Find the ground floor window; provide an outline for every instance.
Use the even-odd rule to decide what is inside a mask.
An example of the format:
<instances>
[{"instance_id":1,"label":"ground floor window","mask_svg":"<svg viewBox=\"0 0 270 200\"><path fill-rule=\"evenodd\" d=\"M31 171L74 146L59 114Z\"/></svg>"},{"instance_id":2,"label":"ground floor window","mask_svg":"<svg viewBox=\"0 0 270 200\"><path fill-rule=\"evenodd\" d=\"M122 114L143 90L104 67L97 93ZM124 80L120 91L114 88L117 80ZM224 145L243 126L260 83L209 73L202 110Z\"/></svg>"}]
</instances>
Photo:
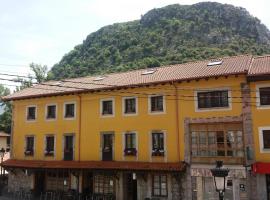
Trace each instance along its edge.
<instances>
[{"instance_id":1,"label":"ground floor window","mask_svg":"<svg viewBox=\"0 0 270 200\"><path fill-rule=\"evenodd\" d=\"M168 194L167 179L167 175L153 175L152 180L153 178L152 183L152 190L153 196L167 196Z\"/></svg>"},{"instance_id":2,"label":"ground floor window","mask_svg":"<svg viewBox=\"0 0 270 200\"><path fill-rule=\"evenodd\" d=\"M57 191L57 190L64 191L68 191L68 190L70 186L70 181L69 172L65 170L61 171L48 171L46 174L46 190L50 190Z\"/></svg>"},{"instance_id":3,"label":"ground floor window","mask_svg":"<svg viewBox=\"0 0 270 200\"><path fill-rule=\"evenodd\" d=\"M113 194L114 192L114 180L112 176L102 175L95 175L94 178L94 193L101 194Z\"/></svg>"}]
</instances>

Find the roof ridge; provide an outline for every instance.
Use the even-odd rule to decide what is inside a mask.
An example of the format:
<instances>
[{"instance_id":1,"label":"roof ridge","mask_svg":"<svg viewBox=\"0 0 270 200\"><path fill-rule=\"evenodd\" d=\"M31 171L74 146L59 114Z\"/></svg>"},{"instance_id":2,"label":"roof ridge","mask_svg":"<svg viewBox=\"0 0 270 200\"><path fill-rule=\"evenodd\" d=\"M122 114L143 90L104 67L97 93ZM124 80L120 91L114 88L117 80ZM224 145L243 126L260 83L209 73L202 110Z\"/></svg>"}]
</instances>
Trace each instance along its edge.
<instances>
[{"instance_id":1,"label":"roof ridge","mask_svg":"<svg viewBox=\"0 0 270 200\"><path fill-rule=\"evenodd\" d=\"M270 57L270 54L265 54L267 55L254 56L253 55L254 59L258 59L261 58Z\"/></svg>"},{"instance_id":2,"label":"roof ridge","mask_svg":"<svg viewBox=\"0 0 270 200\"><path fill-rule=\"evenodd\" d=\"M92 78L100 76L108 76L118 74L128 73L131 72L142 71L148 69L158 69L180 65L194 64L197 63L204 62L221 59L228 59L232 58L248 56L253 56L250 54L242 54L240 55L228 56L212 58L202 60L198 60L187 62L182 63L174 64L163 65L158 67L153 67L149 68L147 67L139 69L130 70L119 72L114 72L97 75L90 75L82 77L68 78L57 80L50 80L53 81L70 80L74 80L84 78Z\"/></svg>"}]
</instances>

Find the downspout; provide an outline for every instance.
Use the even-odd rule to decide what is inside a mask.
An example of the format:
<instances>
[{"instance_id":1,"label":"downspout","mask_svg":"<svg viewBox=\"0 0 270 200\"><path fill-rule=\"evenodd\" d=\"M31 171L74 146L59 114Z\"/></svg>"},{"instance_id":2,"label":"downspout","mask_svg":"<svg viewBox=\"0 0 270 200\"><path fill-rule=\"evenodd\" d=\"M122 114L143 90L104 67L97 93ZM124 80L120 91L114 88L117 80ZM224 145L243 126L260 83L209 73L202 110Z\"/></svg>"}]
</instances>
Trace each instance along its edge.
<instances>
[{"instance_id":1,"label":"downspout","mask_svg":"<svg viewBox=\"0 0 270 200\"><path fill-rule=\"evenodd\" d=\"M176 133L177 138L176 136L177 140L177 157L179 160L180 161L181 161L180 154L180 146L179 142L180 136L179 118L179 109L178 94L178 89L176 85L175 86L175 82L172 82L173 87L174 85L175 91L175 106L176 110L175 108L176 113L175 111L176 124L176 128L177 134Z\"/></svg>"}]
</instances>

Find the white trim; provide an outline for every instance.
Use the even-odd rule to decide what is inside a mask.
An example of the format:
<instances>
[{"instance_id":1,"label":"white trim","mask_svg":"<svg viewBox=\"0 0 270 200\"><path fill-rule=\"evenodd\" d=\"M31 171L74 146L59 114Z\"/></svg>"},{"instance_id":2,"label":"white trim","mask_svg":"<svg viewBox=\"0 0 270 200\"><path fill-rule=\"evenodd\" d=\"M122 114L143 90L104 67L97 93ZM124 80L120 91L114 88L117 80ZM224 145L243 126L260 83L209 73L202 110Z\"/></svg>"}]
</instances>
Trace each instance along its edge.
<instances>
[{"instance_id":1,"label":"white trim","mask_svg":"<svg viewBox=\"0 0 270 200\"><path fill-rule=\"evenodd\" d=\"M56 154L56 134L46 134L44 137L44 147L43 151L44 149L43 154L44 158L51 157L53 157L55 160ZM53 156L45 156L45 153L47 145L47 141L46 138L48 137L54 137L54 152L53 150L54 154Z\"/></svg>"},{"instance_id":2,"label":"white trim","mask_svg":"<svg viewBox=\"0 0 270 200\"><path fill-rule=\"evenodd\" d=\"M263 130L270 130L270 126L265 126L267 127L260 127L258 128L259 136L260 151L260 153L270 153L270 148L268 149L264 149L263 140Z\"/></svg>"},{"instance_id":3,"label":"white trim","mask_svg":"<svg viewBox=\"0 0 270 200\"><path fill-rule=\"evenodd\" d=\"M23 151L24 157L34 157L35 156L36 142L36 136L32 134L28 134L30 135L25 135L24 140L25 141L24 144L24 153ZM33 143L34 143L33 146L33 155L29 156L25 155L26 148L27 146L27 142L26 138L28 138L29 137L33 137L34 138Z\"/></svg>"},{"instance_id":4,"label":"white trim","mask_svg":"<svg viewBox=\"0 0 270 200\"><path fill-rule=\"evenodd\" d=\"M115 115L115 100L112 96L112 98L108 98L100 99L100 116L101 118L114 117ZM103 108L103 102L105 101L112 101L112 114L108 114L104 115L102 114Z\"/></svg>"},{"instance_id":5,"label":"white trim","mask_svg":"<svg viewBox=\"0 0 270 200\"><path fill-rule=\"evenodd\" d=\"M36 122L37 120L37 111L38 113L37 105L30 105L26 106L26 113L25 111L26 115L25 116L26 122ZM31 107L35 107L35 119L31 120L30 118L30 120L26 118L28 118L28 109Z\"/></svg>"},{"instance_id":6,"label":"white trim","mask_svg":"<svg viewBox=\"0 0 270 200\"><path fill-rule=\"evenodd\" d=\"M266 84L256 84L256 103L257 109L270 109L270 105L261 105L260 102L260 93L259 89L262 88L266 87L270 87L270 84L268 83Z\"/></svg>"},{"instance_id":7,"label":"white trim","mask_svg":"<svg viewBox=\"0 0 270 200\"><path fill-rule=\"evenodd\" d=\"M125 116L134 116L138 115L138 97L136 96L131 96L127 97L122 97L122 115ZM128 99L135 99L135 113L125 113L125 100Z\"/></svg>"},{"instance_id":8,"label":"white trim","mask_svg":"<svg viewBox=\"0 0 270 200\"><path fill-rule=\"evenodd\" d=\"M153 148L152 144L153 146L152 141L152 134L155 133L163 133L164 142L163 140L164 146L164 156L159 156L164 158L164 162L167 162L168 153L167 152L167 134L166 130L153 130L151 131L150 132L150 146L149 144L150 148L150 159L152 163L152 156L153 158L152 153ZM156 157L155 155L154 157Z\"/></svg>"},{"instance_id":9,"label":"white trim","mask_svg":"<svg viewBox=\"0 0 270 200\"><path fill-rule=\"evenodd\" d=\"M164 94L157 94L153 95L148 95L148 114L152 115L165 114L166 114L166 99ZM158 96L162 96L163 98L163 111L151 111L151 97L156 97Z\"/></svg>"},{"instance_id":10,"label":"white trim","mask_svg":"<svg viewBox=\"0 0 270 200\"><path fill-rule=\"evenodd\" d=\"M64 102L63 107L63 119L66 120L75 120L76 118L76 112L77 114L76 107L76 101L70 101L68 102ZM65 117L66 109L66 105L68 104L74 104L74 117Z\"/></svg>"},{"instance_id":11,"label":"white trim","mask_svg":"<svg viewBox=\"0 0 270 200\"><path fill-rule=\"evenodd\" d=\"M138 132L136 131L124 131L122 134L122 148L123 156L123 160L127 160L124 158L126 157L124 152L126 145L125 135L127 134L134 133L135 135L135 144L136 152L137 150L136 156L132 156L132 157L136 157L136 161L138 161L138 153L139 155L138 148Z\"/></svg>"},{"instance_id":12,"label":"white trim","mask_svg":"<svg viewBox=\"0 0 270 200\"><path fill-rule=\"evenodd\" d=\"M76 137L75 139L75 133L64 133L62 139L63 137L62 142L62 160L64 160L64 156L65 152L64 153L65 145L65 137L68 136L72 136L73 138L73 159L71 160L75 161L75 146L76 148L75 144L76 140L75 141Z\"/></svg>"},{"instance_id":13,"label":"white trim","mask_svg":"<svg viewBox=\"0 0 270 200\"><path fill-rule=\"evenodd\" d=\"M45 121L56 121L57 120L58 108L57 103L53 103L49 104L46 104L45 107ZM56 106L55 113L55 118L48 118L50 119L47 118L48 110L48 106Z\"/></svg>"},{"instance_id":14,"label":"white trim","mask_svg":"<svg viewBox=\"0 0 270 200\"><path fill-rule=\"evenodd\" d=\"M112 161L116 160L115 159L115 132L113 131L101 131L100 134L100 158L101 162L103 159L103 142L104 144L103 140L104 138L103 136L107 134L107 135L110 134L112 135Z\"/></svg>"},{"instance_id":15,"label":"white trim","mask_svg":"<svg viewBox=\"0 0 270 200\"><path fill-rule=\"evenodd\" d=\"M232 110L232 98L231 91L230 87L223 87L219 88L201 88L194 91L194 100L195 112L200 112L223 111L227 111ZM201 92L210 92L217 91L221 91L223 90L227 90L228 92L228 107L222 107L204 108L198 108L198 93Z\"/></svg>"}]
</instances>

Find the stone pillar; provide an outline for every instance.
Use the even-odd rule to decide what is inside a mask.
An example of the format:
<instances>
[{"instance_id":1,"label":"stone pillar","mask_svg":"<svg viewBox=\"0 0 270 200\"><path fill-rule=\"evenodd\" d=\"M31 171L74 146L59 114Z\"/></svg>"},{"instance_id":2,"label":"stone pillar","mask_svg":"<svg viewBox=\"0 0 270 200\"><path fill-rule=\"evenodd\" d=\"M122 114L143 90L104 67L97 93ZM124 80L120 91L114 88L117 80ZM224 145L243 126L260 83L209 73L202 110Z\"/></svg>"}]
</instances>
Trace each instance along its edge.
<instances>
[{"instance_id":1,"label":"stone pillar","mask_svg":"<svg viewBox=\"0 0 270 200\"><path fill-rule=\"evenodd\" d=\"M245 163L246 165L250 165L254 163L255 162L254 153L253 129L252 117L251 102L251 97L250 88L249 84L245 83L241 84L242 104L243 125L244 138L245 156ZM258 200L257 187L257 182L256 177L251 174L247 175L247 188L248 196L250 200Z\"/></svg>"},{"instance_id":2,"label":"stone pillar","mask_svg":"<svg viewBox=\"0 0 270 200\"><path fill-rule=\"evenodd\" d=\"M34 177L34 174L28 175L25 174L22 170L18 169L11 172L9 172L8 187L8 191L11 192L15 192L21 190L19 189L29 190L33 189L33 185L34 185L33 181Z\"/></svg>"},{"instance_id":3,"label":"stone pillar","mask_svg":"<svg viewBox=\"0 0 270 200\"><path fill-rule=\"evenodd\" d=\"M267 189L266 182L266 178L264 174L257 174L256 179L257 177L257 185L259 186L258 189L258 199L263 200L267 200Z\"/></svg>"},{"instance_id":4,"label":"stone pillar","mask_svg":"<svg viewBox=\"0 0 270 200\"><path fill-rule=\"evenodd\" d=\"M185 129L184 135L185 133L184 138L185 149L184 152L185 152L184 156L184 160L187 164L188 166L186 167L185 176L185 177L182 184L183 184L183 199L188 200L192 199L192 188L190 167L191 163L190 146L190 132L189 128L190 120L191 119L187 118L184 121L184 131Z\"/></svg>"},{"instance_id":5,"label":"stone pillar","mask_svg":"<svg viewBox=\"0 0 270 200\"><path fill-rule=\"evenodd\" d=\"M115 182L116 186L115 184L116 190L116 199L119 200L123 200L123 174L124 173L121 172L117 173L117 175L118 179L115 179Z\"/></svg>"}]
</instances>

